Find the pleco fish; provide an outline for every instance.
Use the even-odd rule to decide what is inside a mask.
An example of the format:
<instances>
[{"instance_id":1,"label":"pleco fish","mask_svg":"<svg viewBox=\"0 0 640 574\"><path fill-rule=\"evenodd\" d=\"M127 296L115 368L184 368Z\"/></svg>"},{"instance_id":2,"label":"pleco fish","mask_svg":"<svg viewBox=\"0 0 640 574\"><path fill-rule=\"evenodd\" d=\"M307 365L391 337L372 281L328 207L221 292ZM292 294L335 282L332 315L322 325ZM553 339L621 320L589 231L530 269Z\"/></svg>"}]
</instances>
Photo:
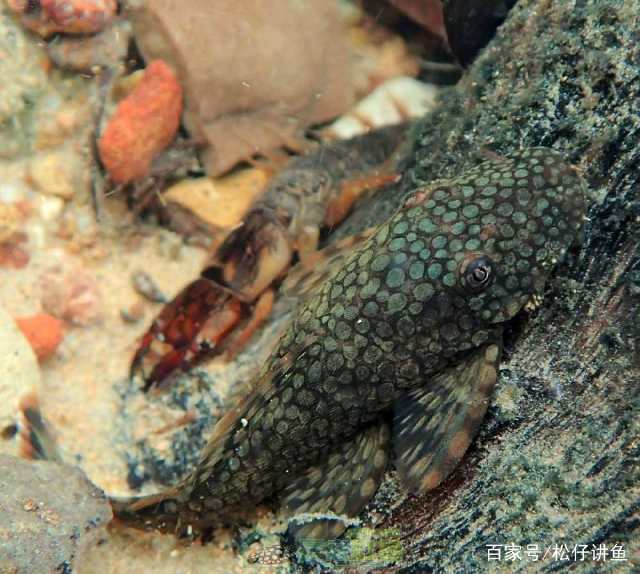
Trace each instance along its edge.
<instances>
[{"instance_id":1,"label":"pleco fish","mask_svg":"<svg viewBox=\"0 0 640 574\"><path fill-rule=\"evenodd\" d=\"M255 380L248 396L218 423L196 469L179 485L165 493L113 503L117 516L133 525L195 536L233 517L236 513L275 495L288 514L325 513L355 517L375 493L386 469L392 444L397 472L409 491L420 493L436 487L458 463L472 440L484 416L497 375L503 327L543 285L551 269L576 237L585 216L586 188L575 170L553 150L535 147L506 158L487 161L455 178L412 192L392 218L316 274L326 278L307 291L270 359ZM298 525L295 535L314 538L339 536L345 528L340 520L319 519Z\"/></svg>"}]
</instances>

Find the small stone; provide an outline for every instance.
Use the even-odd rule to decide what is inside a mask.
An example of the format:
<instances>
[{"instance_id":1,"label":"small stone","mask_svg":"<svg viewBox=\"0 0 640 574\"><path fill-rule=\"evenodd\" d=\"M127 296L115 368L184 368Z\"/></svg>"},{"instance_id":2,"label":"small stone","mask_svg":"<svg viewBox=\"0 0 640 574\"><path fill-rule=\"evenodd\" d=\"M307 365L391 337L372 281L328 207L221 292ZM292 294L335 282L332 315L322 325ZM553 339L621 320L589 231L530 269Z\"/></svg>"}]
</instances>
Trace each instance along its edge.
<instances>
[{"instance_id":1,"label":"small stone","mask_svg":"<svg viewBox=\"0 0 640 574\"><path fill-rule=\"evenodd\" d=\"M98 539L105 534L104 526L111 520L112 514L110 506L102 492L89 482L78 468L50 462L28 461L5 455L0 455L0 557L0 572L71 572L82 561L84 552L96 544Z\"/></svg>"},{"instance_id":2,"label":"small stone","mask_svg":"<svg viewBox=\"0 0 640 574\"><path fill-rule=\"evenodd\" d=\"M83 270L80 262L65 257L58 263L51 266L44 271L39 278L39 283L41 290L41 300L43 308L54 316L65 320L71 323L84 326L96 323L102 318L102 300L98 286L93 277Z\"/></svg>"},{"instance_id":3,"label":"small stone","mask_svg":"<svg viewBox=\"0 0 640 574\"><path fill-rule=\"evenodd\" d=\"M0 158L14 158L30 151L30 130L25 130L25 119L32 111L44 92L51 93L51 80L43 63L43 55L41 47L34 42L32 35L25 31L16 18L12 18L5 8L6 2L2 2L0 10L0 36L3 40L0 44L0 77L8 79L3 84L0 102L0 125L2 125L2 138L0 138Z\"/></svg>"},{"instance_id":4,"label":"small stone","mask_svg":"<svg viewBox=\"0 0 640 574\"><path fill-rule=\"evenodd\" d=\"M27 266L30 260L30 254L25 245L29 237L25 233L17 232L9 237L0 244L0 267L16 269L21 269Z\"/></svg>"},{"instance_id":5,"label":"small stone","mask_svg":"<svg viewBox=\"0 0 640 574\"><path fill-rule=\"evenodd\" d=\"M166 296L160 289L150 275L144 271L138 270L133 272L131 279L134 289L141 295L151 302L160 303L164 303L168 302L168 298Z\"/></svg>"},{"instance_id":6,"label":"small stone","mask_svg":"<svg viewBox=\"0 0 640 574\"><path fill-rule=\"evenodd\" d=\"M17 233L18 233L22 230L25 217L24 211L20 209L18 203L8 203L0 202L0 244L7 242L13 241Z\"/></svg>"},{"instance_id":7,"label":"small stone","mask_svg":"<svg viewBox=\"0 0 640 574\"><path fill-rule=\"evenodd\" d=\"M138 301L129 307L124 309L120 309L120 315L122 319L125 323L136 323L140 321L144 316L145 312L144 306L142 302Z\"/></svg>"},{"instance_id":8,"label":"small stone","mask_svg":"<svg viewBox=\"0 0 640 574\"><path fill-rule=\"evenodd\" d=\"M22 25L45 38L55 33L80 34L90 34L98 32L106 27L114 19L117 9L117 0L41 0L37 2L30 0L8 0L7 4L10 9L19 14Z\"/></svg>"},{"instance_id":9,"label":"small stone","mask_svg":"<svg viewBox=\"0 0 640 574\"><path fill-rule=\"evenodd\" d=\"M2 181L0 184L0 203L15 203L26 199L29 191L29 188L23 182L11 181Z\"/></svg>"},{"instance_id":10,"label":"small stone","mask_svg":"<svg viewBox=\"0 0 640 574\"><path fill-rule=\"evenodd\" d=\"M65 204L64 200L59 197L53 196L41 196L37 206L39 214L43 221L48 222L57 220L61 215L64 210Z\"/></svg>"},{"instance_id":11,"label":"small stone","mask_svg":"<svg viewBox=\"0 0 640 574\"><path fill-rule=\"evenodd\" d=\"M56 196L67 200L72 198L75 192L75 170L77 163L71 160L70 156L61 152L52 152L38 156L31 161L29 172L29 178L35 187L44 194Z\"/></svg>"},{"instance_id":12,"label":"small stone","mask_svg":"<svg viewBox=\"0 0 640 574\"><path fill-rule=\"evenodd\" d=\"M61 148L71 140L70 136L84 132L87 136L93 125L92 110L88 103L85 94L78 92L77 96L70 99L65 99L59 94L53 93L47 96L46 103L38 108L34 117L35 126L32 148L32 152L47 152L55 150L58 155L62 156L61 161L68 164L77 180L82 165L87 172L89 163L84 154L79 154L77 146L68 151Z\"/></svg>"},{"instance_id":13,"label":"small stone","mask_svg":"<svg viewBox=\"0 0 640 574\"><path fill-rule=\"evenodd\" d=\"M64 326L62 321L46 313L16 318L15 321L18 326L31 345L39 361L44 361L54 355L64 337Z\"/></svg>"}]
</instances>

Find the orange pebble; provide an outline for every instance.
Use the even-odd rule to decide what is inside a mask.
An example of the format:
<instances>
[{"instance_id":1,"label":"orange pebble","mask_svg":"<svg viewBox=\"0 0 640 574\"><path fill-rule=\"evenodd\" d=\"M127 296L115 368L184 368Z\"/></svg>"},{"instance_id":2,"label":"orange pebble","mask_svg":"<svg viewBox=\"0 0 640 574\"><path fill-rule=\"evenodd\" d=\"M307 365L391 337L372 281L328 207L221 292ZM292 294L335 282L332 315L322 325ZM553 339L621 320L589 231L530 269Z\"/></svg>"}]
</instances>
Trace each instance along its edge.
<instances>
[{"instance_id":1,"label":"orange pebble","mask_svg":"<svg viewBox=\"0 0 640 574\"><path fill-rule=\"evenodd\" d=\"M148 175L153 158L171 143L178 129L182 110L182 90L171 68L161 60L155 60L148 65L141 81L127 97L119 103L115 112L109 121L98 143L101 161L114 182L120 184L130 182Z\"/></svg>"},{"instance_id":2,"label":"orange pebble","mask_svg":"<svg viewBox=\"0 0 640 574\"><path fill-rule=\"evenodd\" d=\"M16 323L31 345L40 363L54 354L64 337L64 323L51 315L44 313L14 319Z\"/></svg>"}]
</instances>

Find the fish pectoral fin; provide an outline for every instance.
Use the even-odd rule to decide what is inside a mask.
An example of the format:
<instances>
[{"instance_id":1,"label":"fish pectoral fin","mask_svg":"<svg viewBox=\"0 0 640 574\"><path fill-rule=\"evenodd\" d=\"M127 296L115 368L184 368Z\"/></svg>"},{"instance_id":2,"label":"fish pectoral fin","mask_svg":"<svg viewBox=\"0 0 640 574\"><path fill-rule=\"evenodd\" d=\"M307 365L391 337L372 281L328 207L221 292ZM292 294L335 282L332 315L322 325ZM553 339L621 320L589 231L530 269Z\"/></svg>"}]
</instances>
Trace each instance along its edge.
<instances>
[{"instance_id":1,"label":"fish pectoral fin","mask_svg":"<svg viewBox=\"0 0 640 574\"><path fill-rule=\"evenodd\" d=\"M436 375L426 386L403 397L394 403L393 430L393 443L395 454L395 466L404 485L411 493L420 494L428 491L439 485L455 467L462 458L478 430L488 407L492 390L497 378L497 370L501 352L501 343L490 343L473 352L466 359Z\"/></svg>"},{"instance_id":2,"label":"fish pectoral fin","mask_svg":"<svg viewBox=\"0 0 640 574\"><path fill-rule=\"evenodd\" d=\"M348 525L348 519L357 516L364 508L375 493L383 477L388 458L390 435L388 425L382 421L368 427L353 438L337 447L323 462L310 468L302 475L287 485L282 492L281 499L283 511L290 516L297 515L296 520L290 522L288 531L295 539L329 539L339 537ZM327 518L317 516L328 514Z\"/></svg>"}]
</instances>

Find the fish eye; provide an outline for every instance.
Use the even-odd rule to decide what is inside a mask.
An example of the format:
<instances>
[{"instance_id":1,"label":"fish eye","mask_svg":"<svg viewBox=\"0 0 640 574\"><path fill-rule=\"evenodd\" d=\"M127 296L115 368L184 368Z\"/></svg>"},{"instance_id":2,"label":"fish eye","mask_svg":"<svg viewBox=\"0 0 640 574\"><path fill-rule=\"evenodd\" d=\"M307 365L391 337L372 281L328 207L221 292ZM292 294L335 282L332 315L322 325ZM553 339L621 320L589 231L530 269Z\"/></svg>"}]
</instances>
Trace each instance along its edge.
<instances>
[{"instance_id":1,"label":"fish eye","mask_svg":"<svg viewBox=\"0 0 640 574\"><path fill-rule=\"evenodd\" d=\"M461 276L463 285L468 292L476 294L481 292L488 288L493 282L495 276L493 263L489 257L483 255L481 256L476 256L464 264Z\"/></svg>"}]
</instances>

